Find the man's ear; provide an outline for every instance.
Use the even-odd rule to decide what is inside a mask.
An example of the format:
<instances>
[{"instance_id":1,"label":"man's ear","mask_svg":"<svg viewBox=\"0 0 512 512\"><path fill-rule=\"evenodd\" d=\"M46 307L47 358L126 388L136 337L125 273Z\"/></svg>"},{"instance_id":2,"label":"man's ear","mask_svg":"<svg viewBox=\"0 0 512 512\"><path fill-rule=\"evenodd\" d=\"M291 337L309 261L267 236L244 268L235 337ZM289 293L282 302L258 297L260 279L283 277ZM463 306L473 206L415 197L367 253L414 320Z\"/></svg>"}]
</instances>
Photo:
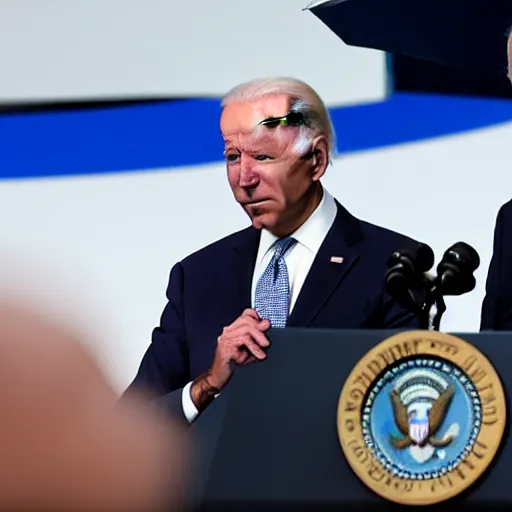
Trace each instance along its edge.
<instances>
[{"instance_id":1,"label":"man's ear","mask_svg":"<svg viewBox=\"0 0 512 512\"><path fill-rule=\"evenodd\" d=\"M314 139L312 146L312 159L313 163L312 174L312 180L317 181L321 179L325 173L327 169L329 162L329 154L327 140L324 135L320 135Z\"/></svg>"}]
</instances>

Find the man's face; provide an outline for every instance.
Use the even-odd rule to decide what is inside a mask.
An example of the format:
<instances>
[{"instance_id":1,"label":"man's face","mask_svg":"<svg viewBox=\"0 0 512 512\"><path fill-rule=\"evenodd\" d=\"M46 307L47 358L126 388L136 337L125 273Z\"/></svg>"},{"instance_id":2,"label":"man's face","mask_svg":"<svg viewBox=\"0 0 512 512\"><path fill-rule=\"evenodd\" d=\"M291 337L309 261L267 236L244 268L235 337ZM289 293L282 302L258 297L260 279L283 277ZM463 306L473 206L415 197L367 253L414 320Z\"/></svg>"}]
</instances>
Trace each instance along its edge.
<instances>
[{"instance_id":1,"label":"man's face","mask_svg":"<svg viewBox=\"0 0 512 512\"><path fill-rule=\"evenodd\" d=\"M313 171L313 159L301 157L311 148L299 153L294 151L300 128L292 126L280 126L275 129L257 125L268 117L282 117L290 112L290 99L284 95L275 95L251 102L229 104L224 108L221 118L221 129L225 143L225 154L227 165L228 179L236 200L240 203L251 219L254 227L258 229L266 228L278 235L287 226L293 225L293 220L302 216L310 198L308 194L314 181L319 179Z\"/></svg>"}]
</instances>

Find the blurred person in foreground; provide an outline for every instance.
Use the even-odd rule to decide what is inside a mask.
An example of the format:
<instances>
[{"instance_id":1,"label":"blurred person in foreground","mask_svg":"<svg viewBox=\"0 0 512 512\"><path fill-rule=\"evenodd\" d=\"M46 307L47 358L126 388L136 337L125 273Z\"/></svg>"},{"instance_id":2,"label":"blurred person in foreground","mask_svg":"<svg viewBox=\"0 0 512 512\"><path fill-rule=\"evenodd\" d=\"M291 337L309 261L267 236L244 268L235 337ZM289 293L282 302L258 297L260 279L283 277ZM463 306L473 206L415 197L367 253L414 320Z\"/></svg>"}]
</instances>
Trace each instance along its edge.
<instances>
[{"instance_id":1,"label":"blurred person in foreground","mask_svg":"<svg viewBox=\"0 0 512 512\"><path fill-rule=\"evenodd\" d=\"M0 305L0 407L3 416L0 425L0 511L13 512L149 512L172 509L182 481L184 455L183 436L179 428L151 410L137 396L118 403L118 398L97 365L74 335L40 315L3 301Z\"/></svg>"},{"instance_id":2,"label":"blurred person in foreground","mask_svg":"<svg viewBox=\"0 0 512 512\"><path fill-rule=\"evenodd\" d=\"M334 130L324 103L315 91L303 82L290 78L268 78L255 80L236 87L223 99L220 126L223 138L228 181L235 199L248 215L252 226L224 238L187 257L172 268L167 291L168 302L135 378L128 390L147 389L156 395L155 402L192 422L228 383L236 367L264 360L269 342L265 333L269 328L304 327L351 329L402 329L419 327L417 319L393 300L385 291L384 282L387 261L394 251L415 243L407 237L357 219L320 184L335 151ZM318 364L329 355L318 353Z\"/></svg>"},{"instance_id":3,"label":"blurred person in foreground","mask_svg":"<svg viewBox=\"0 0 512 512\"><path fill-rule=\"evenodd\" d=\"M486 282L486 291L482 306L480 331L493 330L503 330L512 331L512 200L501 206L496 219L494 234L493 251ZM509 78L512 83L512 34L509 34L507 45Z\"/></svg>"}]
</instances>

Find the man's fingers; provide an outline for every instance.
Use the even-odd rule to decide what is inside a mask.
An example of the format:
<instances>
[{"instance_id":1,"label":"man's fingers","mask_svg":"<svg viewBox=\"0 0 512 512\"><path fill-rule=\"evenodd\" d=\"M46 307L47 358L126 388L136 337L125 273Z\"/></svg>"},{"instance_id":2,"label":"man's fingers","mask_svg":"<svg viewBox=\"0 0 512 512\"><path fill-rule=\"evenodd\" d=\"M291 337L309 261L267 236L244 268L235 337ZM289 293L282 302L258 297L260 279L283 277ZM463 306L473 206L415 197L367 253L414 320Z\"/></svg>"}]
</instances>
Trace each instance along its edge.
<instances>
[{"instance_id":1,"label":"man's fingers","mask_svg":"<svg viewBox=\"0 0 512 512\"><path fill-rule=\"evenodd\" d=\"M231 344L238 347L242 346L245 343L246 339L250 339L254 342L261 347L265 348L269 346L270 342L262 331L255 326L242 325L235 330L228 333L226 340L226 344Z\"/></svg>"},{"instance_id":2,"label":"man's fingers","mask_svg":"<svg viewBox=\"0 0 512 512\"><path fill-rule=\"evenodd\" d=\"M266 358L266 354L259 345L252 337L250 333L245 332L233 340L231 361L238 365L242 365L246 363L249 358L253 357L258 360L262 360ZM254 330L254 334L258 334L258 330Z\"/></svg>"},{"instance_id":3,"label":"man's fingers","mask_svg":"<svg viewBox=\"0 0 512 512\"><path fill-rule=\"evenodd\" d=\"M265 353L262 349L253 339L247 338L244 343L244 345L253 356L259 360L262 360L266 358L266 354Z\"/></svg>"},{"instance_id":4,"label":"man's fingers","mask_svg":"<svg viewBox=\"0 0 512 512\"><path fill-rule=\"evenodd\" d=\"M270 321L267 319L262 318L254 309L246 309L240 318L243 319L243 318L247 319L249 318L253 319L257 322L256 325L258 328L264 331L271 327Z\"/></svg>"},{"instance_id":5,"label":"man's fingers","mask_svg":"<svg viewBox=\"0 0 512 512\"><path fill-rule=\"evenodd\" d=\"M261 349L267 347L271 344L263 332L271 325L267 320L261 320L257 321L253 318L248 316L240 317L237 322L228 327L224 328L223 333L218 342L228 359L238 365L244 365L257 360L262 360L266 358L265 351Z\"/></svg>"},{"instance_id":6,"label":"man's fingers","mask_svg":"<svg viewBox=\"0 0 512 512\"><path fill-rule=\"evenodd\" d=\"M271 324L269 320L267 319L262 319L258 322L257 326L260 330L264 331L268 330L271 326Z\"/></svg>"},{"instance_id":7,"label":"man's fingers","mask_svg":"<svg viewBox=\"0 0 512 512\"><path fill-rule=\"evenodd\" d=\"M242 352L240 352L235 362L236 365L241 366L246 366L260 360L252 355L251 354L245 346L242 347Z\"/></svg>"},{"instance_id":8,"label":"man's fingers","mask_svg":"<svg viewBox=\"0 0 512 512\"><path fill-rule=\"evenodd\" d=\"M255 319L256 320L261 320L261 318L255 309L249 308L248 308L242 313L241 317L250 317Z\"/></svg>"},{"instance_id":9,"label":"man's fingers","mask_svg":"<svg viewBox=\"0 0 512 512\"><path fill-rule=\"evenodd\" d=\"M256 310L247 310L231 324L223 328L223 333L230 333L244 325L249 326L255 326L262 331L267 330L270 326L270 322L265 319L261 319L255 311Z\"/></svg>"},{"instance_id":10,"label":"man's fingers","mask_svg":"<svg viewBox=\"0 0 512 512\"><path fill-rule=\"evenodd\" d=\"M223 334L226 333L231 333L235 330L239 329L241 326L246 325L249 323L249 318L247 317L239 317L231 324L223 328ZM255 322L254 321L254 320L250 320L250 322Z\"/></svg>"},{"instance_id":11,"label":"man's fingers","mask_svg":"<svg viewBox=\"0 0 512 512\"><path fill-rule=\"evenodd\" d=\"M263 332L257 328L249 328L248 332L251 337L260 347L264 347L265 348L269 346L270 344L269 340L267 338Z\"/></svg>"},{"instance_id":12,"label":"man's fingers","mask_svg":"<svg viewBox=\"0 0 512 512\"><path fill-rule=\"evenodd\" d=\"M243 344L246 338L248 337L254 340L259 346L263 347L267 347L271 344L264 333L257 327L253 325L241 325L226 334L226 344L231 344L239 346Z\"/></svg>"},{"instance_id":13,"label":"man's fingers","mask_svg":"<svg viewBox=\"0 0 512 512\"><path fill-rule=\"evenodd\" d=\"M243 325L248 323L253 324L254 322L258 322L262 319L254 309L246 309L235 321L225 328L226 329L231 330L239 325Z\"/></svg>"},{"instance_id":14,"label":"man's fingers","mask_svg":"<svg viewBox=\"0 0 512 512\"><path fill-rule=\"evenodd\" d=\"M250 358L254 358L249 351L245 345L242 345L238 350L236 355L234 356L233 361L236 365L240 366L245 365Z\"/></svg>"},{"instance_id":15,"label":"man's fingers","mask_svg":"<svg viewBox=\"0 0 512 512\"><path fill-rule=\"evenodd\" d=\"M260 321L261 319L258 314L254 309L248 309L244 310L242 314L233 322L229 326L224 327L223 332L231 332L236 329L242 325L249 324Z\"/></svg>"}]
</instances>

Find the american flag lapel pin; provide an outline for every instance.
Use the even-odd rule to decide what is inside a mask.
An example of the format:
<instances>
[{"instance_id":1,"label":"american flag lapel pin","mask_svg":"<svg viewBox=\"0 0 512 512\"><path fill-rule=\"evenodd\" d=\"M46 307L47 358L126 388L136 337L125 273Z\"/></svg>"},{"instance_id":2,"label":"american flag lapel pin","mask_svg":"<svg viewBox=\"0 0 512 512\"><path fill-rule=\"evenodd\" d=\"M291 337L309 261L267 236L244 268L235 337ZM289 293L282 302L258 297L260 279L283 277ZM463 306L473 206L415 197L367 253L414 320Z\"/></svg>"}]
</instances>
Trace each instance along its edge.
<instances>
[{"instance_id":1,"label":"american flag lapel pin","mask_svg":"<svg viewBox=\"0 0 512 512\"><path fill-rule=\"evenodd\" d=\"M343 257L337 256L333 256L330 258L330 262L340 264L343 262Z\"/></svg>"}]
</instances>

